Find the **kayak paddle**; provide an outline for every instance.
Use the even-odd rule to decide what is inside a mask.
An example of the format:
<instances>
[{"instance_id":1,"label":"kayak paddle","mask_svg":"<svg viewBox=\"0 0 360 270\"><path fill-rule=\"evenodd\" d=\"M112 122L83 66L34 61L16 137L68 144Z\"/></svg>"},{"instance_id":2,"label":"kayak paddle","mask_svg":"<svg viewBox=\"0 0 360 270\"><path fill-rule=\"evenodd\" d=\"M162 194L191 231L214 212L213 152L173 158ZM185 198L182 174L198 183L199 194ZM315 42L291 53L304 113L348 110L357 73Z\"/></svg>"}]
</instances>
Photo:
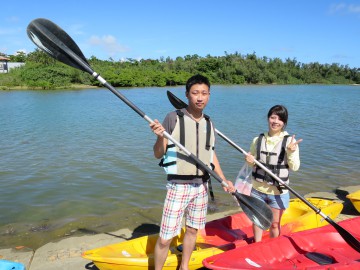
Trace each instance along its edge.
<instances>
[{"instance_id":1,"label":"kayak paddle","mask_svg":"<svg viewBox=\"0 0 360 270\"><path fill-rule=\"evenodd\" d=\"M258 161L259 160L254 159L256 165L263 169L265 171L281 184L283 185L290 191L307 205L313 210L327 221L331 225L335 228L346 242L354 249L360 253L360 242L349 232L339 225L328 216L321 212L321 209L317 208L292 188L283 181L270 170ZM187 108L187 104L169 91L167 91L167 95L172 105L177 109ZM215 128L215 132L227 142L231 145L236 149L246 156L247 152L240 147L219 131Z\"/></svg>"},{"instance_id":2,"label":"kayak paddle","mask_svg":"<svg viewBox=\"0 0 360 270\"><path fill-rule=\"evenodd\" d=\"M93 70L78 46L68 34L56 24L44 18L39 18L31 21L27 28L27 33L32 42L42 50L52 57L65 64L86 72L90 74L132 109L149 123L154 121L150 118L135 105L119 92L101 76ZM271 225L273 216L270 208L265 203L258 199L236 192L231 194L235 196L244 212L249 218L253 222L262 229L268 229ZM171 141L179 148L190 158L200 166L208 173L225 187L229 185L224 181L204 163L173 138L167 132L163 132L163 136Z\"/></svg>"}]
</instances>

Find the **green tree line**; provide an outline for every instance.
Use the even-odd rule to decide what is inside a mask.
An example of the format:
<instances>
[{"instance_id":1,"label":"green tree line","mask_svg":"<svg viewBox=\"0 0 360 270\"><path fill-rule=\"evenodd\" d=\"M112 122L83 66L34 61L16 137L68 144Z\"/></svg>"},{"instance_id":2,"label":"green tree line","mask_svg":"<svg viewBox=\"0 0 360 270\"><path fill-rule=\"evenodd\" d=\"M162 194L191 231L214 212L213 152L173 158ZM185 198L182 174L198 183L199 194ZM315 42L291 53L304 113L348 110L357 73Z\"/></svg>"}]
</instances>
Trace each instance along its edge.
<instances>
[{"instance_id":1,"label":"green tree line","mask_svg":"<svg viewBox=\"0 0 360 270\"><path fill-rule=\"evenodd\" d=\"M88 60L93 69L115 87L138 87L157 86L162 87L167 86L184 85L190 76L199 73L209 77L212 84L360 84L360 68L351 68L347 65L311 63L305 64L289 58L284 61L279 58L258 57L255 53L243 55L237 52L229 54L225 51L224 56L211 56L201 57L197 55L188 55L174 59L169 57L157 59L145 59L137 60L129 58L125 61L101 60L92 55ZM27 55L22 54L16 58L13 56L12 60L25 62L25 65L17 68L11 69L9 73L0 74L0 88L5 89L15 87L21 87L33 89L43 89L70 88L74 85L83 85L100 86L99 82L88 74L63 64L53 59L43 52L37 49Z\"/></svg>"}]
</instances>

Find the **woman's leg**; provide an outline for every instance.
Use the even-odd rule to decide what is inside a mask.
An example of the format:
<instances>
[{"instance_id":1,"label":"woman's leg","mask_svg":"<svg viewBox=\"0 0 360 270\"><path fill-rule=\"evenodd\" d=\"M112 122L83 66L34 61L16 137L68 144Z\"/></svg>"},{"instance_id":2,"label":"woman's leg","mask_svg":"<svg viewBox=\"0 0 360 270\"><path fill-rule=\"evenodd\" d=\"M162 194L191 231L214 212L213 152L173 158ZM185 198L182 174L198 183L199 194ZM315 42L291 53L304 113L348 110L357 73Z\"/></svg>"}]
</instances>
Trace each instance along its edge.
<instances>
[{"instance_id":1,"label":"woman's leg","mask_svg":"<svg viewBox=\"0 0 360 270\"><path fill-rule=\"evenodd\" d=\"M251 226L253 226L254 240L256 242L260 242L262 239L263 230L254 224Z\"/></svg>"},{"instance_id":2,"label":"woman's leg","mask_svg":"<svg viewBox=\"0 0 360 270\"><path fill-rule=\"evenodd\" d=\"M284 211L284 209L279 209L271 208L273 215L273 221L269 230L270 232L270 238L274 238L279 236L280 234L281 229L280 226L281 217Z\"/></svg>"}]
</instances>

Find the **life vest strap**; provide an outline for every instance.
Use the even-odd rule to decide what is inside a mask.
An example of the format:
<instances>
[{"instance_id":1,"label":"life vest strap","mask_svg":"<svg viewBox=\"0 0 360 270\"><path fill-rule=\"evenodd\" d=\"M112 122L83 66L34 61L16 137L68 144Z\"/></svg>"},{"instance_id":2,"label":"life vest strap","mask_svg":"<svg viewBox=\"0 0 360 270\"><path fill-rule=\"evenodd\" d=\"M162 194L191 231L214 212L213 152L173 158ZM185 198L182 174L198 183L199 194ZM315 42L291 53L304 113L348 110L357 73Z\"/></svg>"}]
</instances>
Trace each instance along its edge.
<instances>
[{"instance_id":1,"label":"life vest strap","mask_svg":"<svg viewBox=\"0 0 360 270\"><path fill-rule=\"evenodd\" d=\"M174 179L177 180L182 180L187 181L196 179L200 178L204 181L202 182L206 182L210 179L210 175L207 173L201 176L199 175L184 175L168 174L167 176L167 180L169 181Z\"/></svg>"},{"instance_id":2,"label":"life vest strap","mask_svg":"<svg viewBox=\"0 0 360 270\"><path fill-rule=\"evenodd\" d=\"M176 164L176 161L168 162L169 163L164 163L164 159L161 159L160 163L158 165L161 167L168 167Z\"/></svg>"},{"instance_id":3,"label":"life vest strap","mask_svg":"<svg viewBox=\"0 0 360 270\"><path fill-rule=\"evenodd\" d=\"M273 178L273 177L266 173L264 174L266 175L262 175L255 172L252 172L253 177L259 179L261 179L269 183L277 183L279 182L274 179ZM283 181L287 181L287 176L286 178L282 177L278 177Z\"/></svg>"},{"instance_id":4,"label":"life vest strap","mask_svg":"<svg viewBox=\"0 0 360 270\"><path fill-rule=\"evenodd\" d=\"M176 110L177 115L179 116L180 132L180 144L184 146L185 146L185 131L184 116L183 118L184 114L181 110Z\"/></svg>"},{"instance_id":5,"label":"life vest strap","mask_svg":"<svg viewBox=\"0 0 360 270\"><path fill-rule=\"evenodd\" d=\"M210 117L208 115L204 114L204 118L205 118L207 124L206 127L207 131L206 140L206 150L209 150L211 146L210 143L211 130Z\"/></svg>"},{"instance_id":6,"label":"life vest strap","mask_svg":"<svg viewBox=\"0 0 360 270\"><path fill-rule=\"evenodd\" d=\"M274 165L266 164L261 162L259 162L263 165L275 173L276 173L275 170L284 169L288 169L289 167L289 165L288 164L278 165Z\"/></svg>"},{"instance_id":7,"label":"life vest strap","mask_svg":"<svg viewBox=\"0 0 360 270\"><path fill-rule=\"evenodd\" d=\"M275 156L276 154L276 153L265 151L260 151L261 154L264 154L270 156Z\"/></svg>"},{"instance_id":8,"label":"life vest strap","mask_svg":"<svg viewBox=\"0 0 360 270\"><path fill-rule=\"evenodd\" d=\"M258 138L257 145L257 157L255 157L259 160L260 159L261 149L261 145L263 137L265 136L264 133L261 133Z\"/></svg>"},{"instance_id":9,"label":"life vest strap","mask_svg":"<svg viewBox=\"0 0 360 270\"><path fill-rule=\"evenodd\" d=\"M278 165L280 165L283 161L285 156L286 150L286 146L287 140L290 135L285 135L282 142L281 152L280 152L278 160Z\"/></svg>"}]
</instances>

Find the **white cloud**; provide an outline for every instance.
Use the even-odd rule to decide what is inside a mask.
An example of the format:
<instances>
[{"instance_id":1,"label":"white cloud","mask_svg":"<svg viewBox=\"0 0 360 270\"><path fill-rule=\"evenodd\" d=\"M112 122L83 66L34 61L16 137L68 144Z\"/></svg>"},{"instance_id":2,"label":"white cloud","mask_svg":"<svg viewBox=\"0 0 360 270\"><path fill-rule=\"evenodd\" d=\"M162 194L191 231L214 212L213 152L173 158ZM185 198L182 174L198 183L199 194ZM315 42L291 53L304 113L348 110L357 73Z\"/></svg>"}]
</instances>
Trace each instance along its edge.
<instances>
[{"instance_id":1,"label":"white cloud","mask_svg":"<svg viewBox=\"0 0 360 270\"><path fill-rule=\"evenodd\" d=\"M0 27L0 35L12 35L16 34L20 32L20 30L24 30L23 29L17 28L10 28L12 27L6 28L2 27L1 29Z\"/></svg>"},{"instance_id":2,"label":"white cloud","mask_svg":"<svg viewBox=\"0 0 360 270\"><path fill-rule=\"evenodd\" d=\"M17 49L13 51L10 51L10 49L6 47L0 47L0 53L4 53L10 55L16 55L20 52L24 52L26 54L29 52L25 49Z\"/></svg>"},{"instance_id":3,"label":"white cloud","mask_svg":"<svg viewBox=\"0 0 360 270\"><path fill-rule=\"evenodd\" d=\"M355 14L360 14L360 5L350 4L338 3L340 4L333 4L331 5L329 10L330 14L340 13L345 14L350 14L348 13Z\"/></svg>"},{"instance_id":4,"label":"white cloud","mask_svg":"<svg viewBox=\"0 0 360 270\"><path fill-rule=\"evenodd\" d=\"M338 4L333 4L331 5L329 10L331 14L343 11L345 8L346 10L346 5L342 3Z\"/></svg>"},{"instance_id":5,"label":"white cloud","mask_svg":"<svg viewBox=\"0 0 360 270\"><path fill-rule=\"evenodd\" d=\"M7 22L14 23L19 21L19 17L13 16L9 16L11 17L6 17L5 19Z\"/></svg>"},{"instance_id":6,"label":"white cloud","mask_svg":"<svg viewBox=\"0 0 360 270\"><path fill-rule=\"evenodd\" d=\"M333 58L336 59L348 59L349 57L347 55L343 54L337 54L333 55Z\"/></svg>"},{"instance_id":7,"label":"white cloud","mask_svg":"<svg viewBox=\"0 0 360 270\"><path fill-rule=\"evenodd\" d=\"M167 52L167 50L165 49L158 49L160 50L155 50L155 53L160 54L166 54Z\"/></svg>"},{"instance_id":8,"label":"white cloud","mask_svg":"<svg viewBox=\"0 0 360 270\"><path fill-rule=\"evenodd\" d=\"M360 5L349 5L348 10L351 14L352 13L360 14Z\"/></svg>"},{"instance_id":9,"label":"white cloud","mask_svg":"<svg viewBox=\"0 0 360 270\"><path fill-rule=\"evenodd\" d=\"M83 27L83 25L79 24L73 24L75 25L71 25L69 31L71 33L75 35L83 35L84 33L82 29Z\"/></svg>"},{"instance_id":10,"label":"white cloud","mask_svg":"<svg viewBox=\"0 0 360 270\"><path fill-rule=\"evenodd\" d=\"M27 50L25 49L18 49L15 54L16 55L20 53L18 52L22 52L26 54L27 54Z\"/></svg>"},{"instance_id":11,"label":"white cloud","mask_svg":"<svg viewBox=\"0 0 360 270\"><path fill-rule=\"evenodd\" d=\"M125 52L129 51L129 48L117 42L116 38L114 36L110 35L106 35L101 37L97 36L92 36L89 41L90 44L93 45L102 47L111 57L115 56L116 54Z\"/></svg>"},{"instance_id":12,"label":"white cloud","mask_svg":"<svg viewBox=\"0 0 360 270\"><path fill-rule=\"evenodd\" d=\"M294 52L294 49L290 47L282 47L278 49L280 50L278 51L283 52Z\"/></svg>"}]
</instances>

